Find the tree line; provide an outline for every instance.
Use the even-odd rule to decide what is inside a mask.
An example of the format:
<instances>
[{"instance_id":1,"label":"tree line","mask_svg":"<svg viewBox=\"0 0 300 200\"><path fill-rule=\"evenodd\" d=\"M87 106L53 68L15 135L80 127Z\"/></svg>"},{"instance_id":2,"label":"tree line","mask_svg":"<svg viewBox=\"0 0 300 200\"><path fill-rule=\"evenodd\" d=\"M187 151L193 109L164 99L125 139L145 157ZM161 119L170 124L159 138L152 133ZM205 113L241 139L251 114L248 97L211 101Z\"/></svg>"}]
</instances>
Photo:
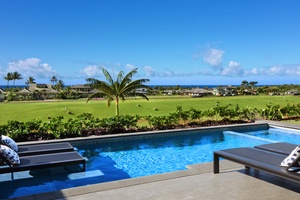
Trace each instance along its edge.
<instances>
[{"instance_id":1,"label":"tree line","mask_svg":"<svg viewBox=\"0 0 300 200\"><path fill-rule=\"evenodd\" d=\"M18 80L22 80L23 78L21 74L19 72L15 71L16 72L9 72L5 75L3 75L3 79L7 81L7 88L9 88L9 85L10 81L13 81L13 88L15 85L15 81ZM56 76L52 76L50 80L48 80L52 83L53 87L54 87L58 88L63 89L64 85L64 82L62 80L58 80ZM35 77L29 76L25 83L25 85L35 84L36 82L34 78Z\"/></svg>"}]
</instances>

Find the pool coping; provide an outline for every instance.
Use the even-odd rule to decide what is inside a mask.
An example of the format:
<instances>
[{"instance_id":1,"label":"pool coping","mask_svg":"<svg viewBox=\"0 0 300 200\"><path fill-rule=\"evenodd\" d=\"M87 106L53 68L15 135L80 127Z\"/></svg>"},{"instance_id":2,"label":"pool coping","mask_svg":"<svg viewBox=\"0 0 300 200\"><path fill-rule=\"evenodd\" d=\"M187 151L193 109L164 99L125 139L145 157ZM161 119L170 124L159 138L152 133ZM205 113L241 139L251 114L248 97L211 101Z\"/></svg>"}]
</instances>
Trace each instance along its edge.
<instances>
[{"instance_id":1,"label":"pool coping","mask_svg":"<svg viewBox=\"0 0 300 200\"><path fill-rule=\"evenodd\" d=\"M91 193L102 191L109 190L126 187L155 182L172 179L183 177L191 176L204 173L211 173L213 167L211 162L206 163L196 164L187 166L187 170L183 170L161 174L135 178L125 179L121 180L102 183L94 184L83 186L42 193L19 197L13 199L19 200L44 199L57 199L69 197ZM68 141L68 142L77 141L82 141L86 140L99 139L109 138L134 136L139 135L156 134L157 132L161 133L176 132L193 130L204 130L209 129L209 130L229 128L236 127L255 126L260 125L268 125L284 127L289 128L300 129L299 126L296 126L278 122L274 123L269 121L262 120L254 123L242 124L227 125L208 127L203 127L187 129L183 129L167 130L152 132L143 132L120 134L100 136L94 136L86 138L76 138L57 140L27 142L17 143L20 144L25 144L57 142ZM223 160L221 162L221 170L237 170L243 168L243 166L235 163Z\"/></svg>"},{"instance_id":2,"label":"pool coping","mask_svg":"<svg viewBox=\"0 0 300 200\"><path fill-rule=\"evenodd\" d=\"M259 121L251 123L237 124L223 125L215 126L201 127L189 128L171 129L165 130L149 131L139 132L127 133L113 134L105 135L82 137L70 138L58 139L46 140L34 141L18 142L18 145L39 144L48 143L69 142L77 142L88 141L98 139L100 140L105 139L124 138L128 137L147 136L160 135L166 133L190 132L195 131L204 130L208 130L212 131L217 129L221 129L224 130L228 129L232 130L232 128L247 127L251 127L260 125L263 126L268 126L269 123L266 121Z\"/></svg>"}]
</instances>

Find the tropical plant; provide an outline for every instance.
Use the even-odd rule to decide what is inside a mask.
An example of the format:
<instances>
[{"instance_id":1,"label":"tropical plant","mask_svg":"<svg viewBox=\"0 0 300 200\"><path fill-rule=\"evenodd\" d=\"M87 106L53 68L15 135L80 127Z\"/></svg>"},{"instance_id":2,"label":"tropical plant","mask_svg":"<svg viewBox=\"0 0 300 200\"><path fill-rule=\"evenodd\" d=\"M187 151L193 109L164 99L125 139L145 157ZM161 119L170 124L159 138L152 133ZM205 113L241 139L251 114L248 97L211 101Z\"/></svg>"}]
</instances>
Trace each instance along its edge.
<instances>
[{"instance_id":1,"label":"tropical plant","mask_svg":"<svg viewBox=\"0 0 300 200\"><path fill-rule=\"evenodd\" d=\"M186 124L186 122L189 118L190 114L189 115L189 111L184 111L182 107L183 106L177 106L175 114L178 118L179 120L180 118L183 122L183 124Z\"/></svg>"},{"instance_id":2,"label":"tropical plant","mask_svg":"<svg viewBox=\"0 0 300 200\"><path fill-rule=\"evenodd\" d=\"M256 117L256 115L258 112L257 108L248 107L248 106L245 108L240 109L237 104L236 110L238 115L238 118L241 120L255 121Z\"/></svg>"},{"instance_id":3,"label":"tropical plant","mask_svg":"<svg viewBox=\"0 0 300 200\"><path fill-rule=\"evenodd\" d=\"M280 105L273 105L271 102L266 105L266 108L260 109L258 109L258 113L265 119L270 120L279 120L283 119L283 116L284 118L282 111L281 113L281 109Z\"/></svg>"},{"instance_id":4,"label":"tropical plant","mask_svg":"<svg viewBox=\"0 0 300 200\"><path fill-rule=\"evenodd\" d=\"M64 88L66 89L60 90L58 91L60 92L56 94L56 98L63 99L78 99L79 97L79 95L77 91L73 90L72 89L72 88L68 86L69 87ZM56 87L58 85L57 83Z\"/></svg>"},{"instance_id":5,"label":"tropical plant","mask_svg":"<svg viewBox=\"0 0 300 200\"><path fill-rule=\"evenodd\" d=\"M291 105L288 103L285 107L281 108L281 112L283 115L285 119L291 118L295 117L298 118L300 114L300 105L299 103L295 105L296 104Z\"/></svg>"},{"instance_id":6,"label":"tropical plant","mask_svg":"<svg viewBox=\"0 0 300 200\"><path fill-rule=\"evenodd\" d=\"M40 99L41 97L41 91L37 89L36 88L33 92L33 98L36 99Z\"/></svg>"},{"instance_id":7,"label":"tropical plant","mask_svg":"<svg viewBox=\"0 0 300 200\"><path fill-rule=\"evenodd\" d=\"M55 85L55 89L59 91L61 91L64 87L64 82L62 80L58 80L57 84Z\"/></svg>"},{"instance_id":8,"label":"tropical plant","mask_svg":"<svg viewBox=\"0 0 300 200\"><path fill-rule=\"evenodd\" d=\"M27 85L36 83L34 78L33 78L31 75L25 83Z\"/></svg>"},{"instance_id":9,"label":"tropical plant","mask_svg":"<svg viewBox=\"0 0 300 200\"><path fill-rule=\"evenodd\" d=\"M16 93L12 90L8 91L6 93L6 100L7 102L10 101L14 101L12 100L16 97Z\"/></svg>"},{"instance_id":10,"label":"tropical plant","mask_svg":"<svg viewBox=\"0 0 300 200\"><path fill-rule=\"evenodd\" d=\"M23 79L22 75L16 71L12 73L12 77L11 77L13 81L13 85L15 85L15 80L19 80Z\"/></svg>"},{"instance_id":11,"label":"tropical plant","mask_svg":"<svg viewBox=\"0 0 300 200\"><path fill-rule=\"evenodd\" d=\"M254 89L254 86L259 83L256 81L251 81L250 80L249 85L251 88L252 89Z\"/></svg>"},{"instance_id":12,"label":"tropical plant","mask_svg":"<svg viewBox=\"0 0 300 200\"><path fill-rule=\"evenodd\" d=\"M90 86L98 90L99 91L92 94L88 97L87 102L91 99L100 95L103 94L107 99L108 106L110 106L111 102L115 100L116 116L119 116L119 101L120 99L124 101L126 97L135 96L140 96L148 100L149 100L147 96L143 93L137 93L136 90L137 89L142 87L147 88L149 87L143 84L149 81L149 79L142 79L132 80L133 75L137 73L137 68L134 69L124 76L124 72L120 71L118 75L116 80L114 80L110 74L105 68L101 67L100 67L107 81L107 82L99 80L94 78L90 78L86 79Z\"/></svg>"},{"instance_id":13,"label":"tropical plant","mask_svg":"<svg viewBox=\"0 0 300 200\"><path fill-rule=\"evenodd\" d=\"M7 89L9 86L9 81L14 80L12 78L12 74L10 71L9 74L8 72L6 76L3 76L3 77L7 82Z\"/></svg>"},{"instance_id":14,"label":"tropical plant","mask_svg":"<svg viewBox=\"0 0 300 200\"><path fill-rule=\"evenodd\" d=\"M190 118L193 120L197 120L195 121L200 122L200 120L202 116L202 111L194 108L192 108L189 110Z\"/></svg>"},{"instance_id":15,"label":"tropical plant","mask_svg":"<svg viewBox=\"0 0 300 200\"><path fill-rule=\"evenodd\" d=\"M148 122L150 127L151 127L155 129L164 129L173 128L177 125L179 120L178 116L174 113L170 113L169 115L165 116L157 116L149 115L144 117Z\"/></svg>"},{"instance_id":16,"label":"tropical plant","mask_svg":"<svg viewBox=\"0 0 300 200\"><path fill-rule=\"evenodd\" d=\"M47 134L48 134L56 139L60 138L61 134L63 134L65 131L65 123L63 121L63 116L58 116L54 118L51 118L49 122L48 123L44 123L44 125L43 125L47 132Z\"/></svg>"},{"instance_id":17,"label":"tropical plant","mask_svg":"<svg viewBox=\"0 0 300 200\"><path fill-rule=\"evenodd\" d=\"M55 82L56 84L58 80L56 77L56 76L52 76L50 80L50 81L54 86Z\"/></svg>"}]
</instances>

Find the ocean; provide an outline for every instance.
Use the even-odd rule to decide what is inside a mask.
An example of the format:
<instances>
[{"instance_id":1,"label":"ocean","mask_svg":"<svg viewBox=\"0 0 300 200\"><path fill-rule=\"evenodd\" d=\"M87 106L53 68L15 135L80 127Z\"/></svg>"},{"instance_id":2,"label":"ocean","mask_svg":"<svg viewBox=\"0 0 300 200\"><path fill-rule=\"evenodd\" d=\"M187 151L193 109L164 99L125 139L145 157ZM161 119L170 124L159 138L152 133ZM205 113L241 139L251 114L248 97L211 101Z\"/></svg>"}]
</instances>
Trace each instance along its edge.
<instances>
[{"instance_id":1,"label":"ocean","mask_svg":"<svg viewBox=\"0 0 300 200\"><path fill-rule=\"evenodd\" d=\"M158 87L175 87L179 86L181 88L215 88L219 86L229 86L227 85L147 85L151 87L151 88ZM9 85L9 88L17 88L15 87L23 89L24 88L29 86L27 85L14 85L16 86ZM6 89L7 87L7 85L0 85L1 90L2 89ZM72 86L74 85L65 85L65 87ZM238 85L230 85L233 86L240 86Z\"/></svg>"}]
</instances>

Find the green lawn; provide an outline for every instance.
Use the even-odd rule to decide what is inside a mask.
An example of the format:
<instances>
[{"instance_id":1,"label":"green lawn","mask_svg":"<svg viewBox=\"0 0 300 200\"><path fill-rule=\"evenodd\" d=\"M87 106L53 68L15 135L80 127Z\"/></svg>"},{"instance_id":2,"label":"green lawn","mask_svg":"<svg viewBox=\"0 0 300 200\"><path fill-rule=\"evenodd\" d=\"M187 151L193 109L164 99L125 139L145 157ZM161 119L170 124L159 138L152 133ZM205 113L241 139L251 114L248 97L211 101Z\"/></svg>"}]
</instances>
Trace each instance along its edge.
<instances>
[{"instance_id":1,"label":"green lawn","mask_svg":"<svg viewBox=\"0 0 300 200\"><path fill-rule=\"evenodd\" d=\"M185 111L193 107L198 109L205 110L215 106L216 102L219 101L221 105L225 105L231 103L233 107L237 104L242 108L246 106L260 108L264 108L268 102L272 102L272 104L279 104L283 106L288 103L293 104L300 103L300 98L297 96L274 96L261 95L257 96L245 96L223 97L211 97L195 98L180 96L149 96L149 101L140 98L134 99L129 99L123 102L120 102L120 114L137 114L143 116L152 114L155 115L166 115L171 112L175 111L177 106L182 106ZM9 120L14 120L27 121L38 118L46 121L49 117L64 116L65 119L73 118L84 112L91 112L95 117L102 118L113 116L115 115L114 102L108 109L106 100L91 100L87 105L84 98L80 100L37 101L25 102L11 102L7 103L1 102L0 107L1 112L0 119L0 124L4 124Z\"/></svg>"}]
</instances>

